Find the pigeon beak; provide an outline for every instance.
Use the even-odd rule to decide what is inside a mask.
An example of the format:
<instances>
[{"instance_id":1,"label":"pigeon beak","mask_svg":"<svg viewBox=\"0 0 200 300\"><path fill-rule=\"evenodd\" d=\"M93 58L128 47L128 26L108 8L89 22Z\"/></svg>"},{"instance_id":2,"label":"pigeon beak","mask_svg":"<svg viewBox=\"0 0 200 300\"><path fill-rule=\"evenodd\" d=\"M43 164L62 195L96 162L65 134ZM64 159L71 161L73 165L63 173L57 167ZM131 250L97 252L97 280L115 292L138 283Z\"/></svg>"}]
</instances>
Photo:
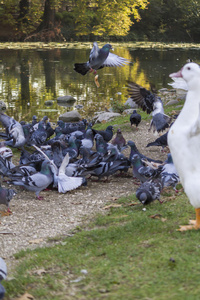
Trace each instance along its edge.
<instances>
[{"instance_id":1,"label":"pigeon beak","mask_svg":"<svg viewBox=\"0 0 200 300\"><path fill-rule=\"evenodd\" d=\"M112 51L114 51L114 48L111 48Z\"/></svg>"},{"instance_id":2,"label":"pigeon beak","mask_svg":"<svg viewBox=\"0 0 200 300\"><path fill-rule=\"evenodd\" d=\"M182 77L182 68L180 71L173 73L172 72L169 76L170 78L177 77L175 78Z\"/></svg>"}]
</instances>

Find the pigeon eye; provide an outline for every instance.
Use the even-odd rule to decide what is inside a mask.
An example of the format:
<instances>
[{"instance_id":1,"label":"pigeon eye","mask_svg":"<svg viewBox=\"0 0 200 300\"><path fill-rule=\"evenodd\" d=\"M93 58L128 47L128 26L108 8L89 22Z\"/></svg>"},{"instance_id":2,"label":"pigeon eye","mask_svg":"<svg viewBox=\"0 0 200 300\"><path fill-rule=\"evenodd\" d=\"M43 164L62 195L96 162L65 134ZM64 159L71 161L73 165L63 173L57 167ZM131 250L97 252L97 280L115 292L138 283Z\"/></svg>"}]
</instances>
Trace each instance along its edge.
<instances>
[{"instance_id":1,"label":"pigeon eye","mask_svg":"<svg viewBox=\"0 0 200 300\"><path fill-rule=\"evenodd\" d=\"M186 69L190 70L192 68L189 67Z\"/></svg>"}]
</instances>

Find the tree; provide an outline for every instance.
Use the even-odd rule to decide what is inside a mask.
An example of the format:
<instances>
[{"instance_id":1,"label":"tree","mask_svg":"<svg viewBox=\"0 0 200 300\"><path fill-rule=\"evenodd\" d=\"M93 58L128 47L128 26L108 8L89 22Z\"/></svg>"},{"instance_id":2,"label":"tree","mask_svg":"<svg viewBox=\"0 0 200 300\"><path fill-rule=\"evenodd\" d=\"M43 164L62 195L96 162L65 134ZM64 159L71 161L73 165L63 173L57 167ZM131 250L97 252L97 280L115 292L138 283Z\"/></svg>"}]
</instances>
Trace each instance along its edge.
<instances>
[{"instance_id":1,"label":"tree","mask_svg":"<svg viewBox=\"0 0 200 300\"><path fill-rule=\"evenodd\" d=\"M134 15L135 19L138 20L140 19L139 9L145 9L148 3L148 0L116 0L112 1L108 0L92 0L90 1L76 0L75 3L76 4L71 12L74 14L76 27L76 35L86 35L91 33L95 35L104 36L120 35L123 36L127 34L129 30L132 23L130 16Z\"/></svg>"}]
</instances>

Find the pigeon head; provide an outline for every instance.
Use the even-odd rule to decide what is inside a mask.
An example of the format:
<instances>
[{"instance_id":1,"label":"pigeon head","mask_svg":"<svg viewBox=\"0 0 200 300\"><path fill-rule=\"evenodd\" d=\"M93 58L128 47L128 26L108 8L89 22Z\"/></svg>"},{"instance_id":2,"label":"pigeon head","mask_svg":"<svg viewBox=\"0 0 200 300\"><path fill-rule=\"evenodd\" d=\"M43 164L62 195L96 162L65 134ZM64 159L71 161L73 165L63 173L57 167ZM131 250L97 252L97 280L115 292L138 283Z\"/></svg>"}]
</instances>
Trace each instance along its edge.
<instances>
[{"instance_id":1,"label":"pigeon head","mask_svg":"<svg viewBox=\"0 0 200 300\"><path fill-rule=\"evenodd\" d=\"M146 205L152 202L153 201L152 196L147 190L138 190L140 191L136 192L136 196L140 202L144 205Z\"/></svg>"},{"instance_id":2,"label":"pigeon head","mask_svg":"<svg viewBox=\"0 0 200 300\"><path fill-rule=\"evenodd\" d=\"M112 44L106 44L101 48L106 52L108 52L112 49L113 50L112 46L110 45Z\"/></svg>"}]
</instances>

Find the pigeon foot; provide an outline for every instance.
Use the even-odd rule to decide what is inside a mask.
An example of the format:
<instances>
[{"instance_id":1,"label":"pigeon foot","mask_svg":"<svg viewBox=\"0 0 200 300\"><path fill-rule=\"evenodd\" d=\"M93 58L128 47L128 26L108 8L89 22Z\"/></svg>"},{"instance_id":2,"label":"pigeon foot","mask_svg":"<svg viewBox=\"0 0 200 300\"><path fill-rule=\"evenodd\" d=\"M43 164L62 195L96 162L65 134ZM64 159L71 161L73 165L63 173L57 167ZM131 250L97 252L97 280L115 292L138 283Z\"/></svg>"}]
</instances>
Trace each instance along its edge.
<instances>
[{"instance_id":1,"label":"pigeon foot","mask_svg":"<svg viewBox=\"0 0 200 300\"><path fill-rule=\"evenodd\" d=\"M45 198L41 196L37 196L35 197L39 200L43 200Z\"/></svg>"}]
</instances>

